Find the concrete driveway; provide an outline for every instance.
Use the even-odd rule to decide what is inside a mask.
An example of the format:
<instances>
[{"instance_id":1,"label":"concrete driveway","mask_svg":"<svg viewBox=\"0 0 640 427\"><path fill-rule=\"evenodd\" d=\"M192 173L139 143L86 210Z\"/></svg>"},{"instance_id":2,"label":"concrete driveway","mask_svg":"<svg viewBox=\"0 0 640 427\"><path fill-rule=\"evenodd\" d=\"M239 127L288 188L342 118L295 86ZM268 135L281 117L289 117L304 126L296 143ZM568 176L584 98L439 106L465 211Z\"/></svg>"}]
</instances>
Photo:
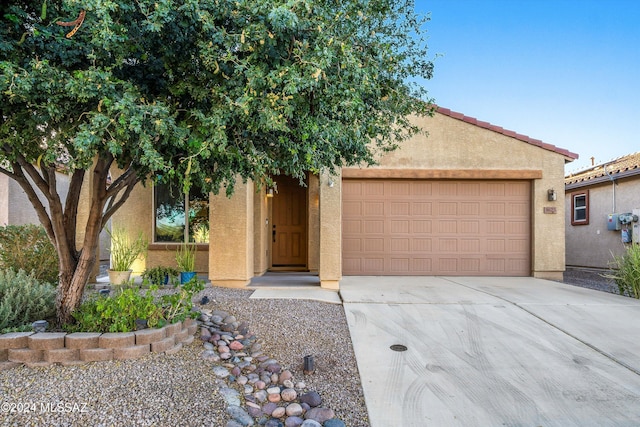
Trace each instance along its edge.
<instances>
[{"instance_id":1,"label":"concrete driveway","mask_svg":"<svg viewBox=\"0 0 640 427\"><path fill-rule=\"evenodd\" d=\"M430 277L344 277L340 283L341 293L359 368L372 427L475 426L640 426L640 301L615 295L534 278ZM407 351L395 351L390 348L395 345L406 346Z\"/></svg>"}]
</instances>

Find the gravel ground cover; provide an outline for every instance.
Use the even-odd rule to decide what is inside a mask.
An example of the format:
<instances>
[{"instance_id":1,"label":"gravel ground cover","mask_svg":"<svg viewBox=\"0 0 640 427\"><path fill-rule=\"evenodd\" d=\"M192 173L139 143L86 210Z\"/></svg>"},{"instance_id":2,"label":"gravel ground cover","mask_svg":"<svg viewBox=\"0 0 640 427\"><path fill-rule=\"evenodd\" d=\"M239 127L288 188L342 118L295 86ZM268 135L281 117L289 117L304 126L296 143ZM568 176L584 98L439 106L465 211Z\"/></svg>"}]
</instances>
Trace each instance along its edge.
<instances>
[{"instance_id":1,"label":"gravel ground cover","mask_svg":"<svg viewBox=\"0 0 640 427\"><path fill-rule=\"evenodd\" d=\"M608 272L604 270L584 269L576 268L567 268L564 274L564 283L605 292L620 294L617 286L612 279L609 279L603 276Z\"/></svg>"},{"instance_id":2,"label":"gravel ground cover","mask_svg":"<svg viewBox=\"0 0 640 427\"><path fill-rule=\"evenodd\" d=\"M0 372L0 426L201 426L224 427L229 418L225 411L225 402L219 393L211 363L201 360L202 342L196 340L174 355L151 354L136 360L102 362L70 367L56 366L33 368L20 367ZM313 301L248 299L253 291L210 287L200 293L195 300L207 295L211 301L204 308L224 310L249 324L249 328L262 342L264 353L277 360L308 387L321 393L325 405L349 426L368 427L369 422L343 306ZM564 277L564 283L617 294L617 286L600 271L577 269L568 269ZM307 355L314 355L316 371L312 376L303 374L303 358Z\"/></svg>"},{"instance_id":3,"label":"gravel ground cover","mask_svg":"<svg viewBox=\"0 0 640 427\"><path fill-rule=\"evenodd\" d=\"M198 339L174 355L151 354L135 360L102 362L70 367L56 366L32 368L20 367L0 372L0 426L201 426L224 427L229 417L225 411L226 405L218 390L211 364L200 357L203 347ZM262 342L263 352L278 361L311 389L321 394L324 407L330 408L349 426L370 426L343 307L339 305L312 301L272 300L249 300L252 291L208 287L196 297L196 302L206 295L211 301L204 308L224 310L249 324L249 328ZM303 361L305 355L313 355L316 369L312 375L303 375Z\"/></svg>"}]
</instances>

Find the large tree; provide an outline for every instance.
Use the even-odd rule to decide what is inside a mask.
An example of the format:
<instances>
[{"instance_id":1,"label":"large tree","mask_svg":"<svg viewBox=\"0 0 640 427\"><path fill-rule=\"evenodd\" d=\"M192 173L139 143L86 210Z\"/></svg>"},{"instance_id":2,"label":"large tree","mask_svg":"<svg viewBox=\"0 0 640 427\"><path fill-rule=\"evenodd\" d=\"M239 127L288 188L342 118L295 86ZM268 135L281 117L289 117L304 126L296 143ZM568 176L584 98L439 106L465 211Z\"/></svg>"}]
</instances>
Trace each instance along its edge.
<instances>
[{"instance_id":1,"label":"large tree","mask_svg":"<svg viewBox=\"0 0 640 427\"><path fill-rule=\"evenodd\" d=\"M282 173L297 177L346 165L373 163L378 152L392 149L419 130L408 121L410 114L429 114L425 91L411 82L412 77L431 78L433 65L427 54L424 36L426 17L417 16L411 0L7 0L0 5L0 170L22 186L59 254L60 270L57 304L58 320L67 322L80 299L95 262L99 233L114 212L124 204L136 184L155 179L180 179L186 187L193 181L215 194L223 188L230 194L236 177L259 181L272 174ZM83 241L76 244L78 203L91 204ZM70 176L68 194L63 203L56 174L62 172ZM91 183L86 200L80 200L83 183ZM123 172L111 182L109 171L117 167Z\"/></svg>"}]
</instances>

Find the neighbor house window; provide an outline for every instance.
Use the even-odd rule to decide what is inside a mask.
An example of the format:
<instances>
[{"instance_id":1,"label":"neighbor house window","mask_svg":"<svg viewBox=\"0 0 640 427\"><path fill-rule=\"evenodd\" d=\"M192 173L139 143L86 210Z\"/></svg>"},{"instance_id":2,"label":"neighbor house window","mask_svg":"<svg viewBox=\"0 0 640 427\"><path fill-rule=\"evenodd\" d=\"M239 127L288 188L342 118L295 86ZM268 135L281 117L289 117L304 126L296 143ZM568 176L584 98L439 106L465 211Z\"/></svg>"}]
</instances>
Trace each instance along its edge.
<instances>
[{"instance_id":1,"label":"neighbor house window","mask_svg":"<svg viewBox=\"0 0 640 427\"><path fill-rule=\"evenodd\" d=\"M205 193L196 185L191 185L188 194L184 193L181 185L174 183L159 183L154 185L154 211L155 215L154 228L154 242L163 243L182 243L186 242L209 243L209 194Z\"/></svg>"},{"instance_id":2,"label":"neighbor house window","mask_svg":"<svg viewBox=\"0 0 640 427\"><path fill-rule=\"evenodd\" d=\"M574 193L571 195L572 205L572 214L571 225L585 225L589 224L589 196L588 192Z\"/></svg>"}]
</instances>

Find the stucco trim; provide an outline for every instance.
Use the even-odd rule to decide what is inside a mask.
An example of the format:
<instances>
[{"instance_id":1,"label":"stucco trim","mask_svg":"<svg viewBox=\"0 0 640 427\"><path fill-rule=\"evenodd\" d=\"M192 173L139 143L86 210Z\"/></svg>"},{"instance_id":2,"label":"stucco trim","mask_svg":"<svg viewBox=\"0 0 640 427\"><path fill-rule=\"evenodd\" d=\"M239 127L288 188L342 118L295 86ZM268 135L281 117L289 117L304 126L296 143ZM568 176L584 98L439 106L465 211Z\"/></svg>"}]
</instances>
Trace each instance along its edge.
<instances>
[{"instance_id":1,"label":"stucco trim","mask_svg":"<svg viewBox=\"0 0 640 427\"><path fill-rule=\"evenodd\" d=\"M342 173L342 178L368 178L391 179L494 179L517 180L541 179L543 175L542 170L503 170L489 169L485 170L475 169L445 169L441 170L435 169L390 169L372 168L368 169L354 168L343 168Z\"/></svg>"}]
</instances>

